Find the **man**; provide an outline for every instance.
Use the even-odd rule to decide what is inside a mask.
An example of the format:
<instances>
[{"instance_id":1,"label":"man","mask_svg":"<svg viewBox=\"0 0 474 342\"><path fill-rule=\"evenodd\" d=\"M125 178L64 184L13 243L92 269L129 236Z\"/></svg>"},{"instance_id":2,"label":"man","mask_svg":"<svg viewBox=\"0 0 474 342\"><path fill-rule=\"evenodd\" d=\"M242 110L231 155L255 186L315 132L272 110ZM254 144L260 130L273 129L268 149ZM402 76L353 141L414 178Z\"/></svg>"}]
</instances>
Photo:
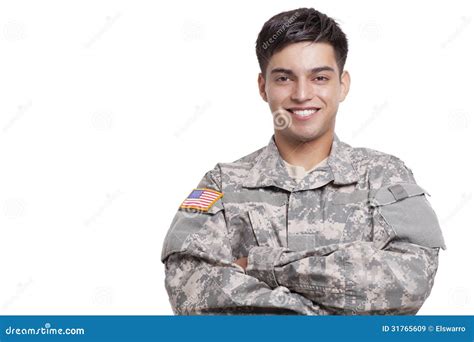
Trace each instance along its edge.
<instances>
[{"instance_id":1,"label":"man","mask_svg":"<svg viewBox=\"0 0 474 342\"><path fill-rule=\"evenodd\" d=\"M415 314L429 295L437 269L439 248L445 248L437 218L425 196L426 192L416 183L411 171L396 157L366 148L354 148L340 141L334 132L336 114L350 87L350 77L344 66L348 50L346 37L334 20L311 8L303 8L276 15L264 24L256 43L257 55L261 70L258 79L260 95L269 105L274 117L275 131L268 145L232 163L218 163L202 180L181 205L172 223L164 243L162 257L166 271L165 285L175 314L295 314L316 315L339 314Z\"/></svg>"}]
</instances>

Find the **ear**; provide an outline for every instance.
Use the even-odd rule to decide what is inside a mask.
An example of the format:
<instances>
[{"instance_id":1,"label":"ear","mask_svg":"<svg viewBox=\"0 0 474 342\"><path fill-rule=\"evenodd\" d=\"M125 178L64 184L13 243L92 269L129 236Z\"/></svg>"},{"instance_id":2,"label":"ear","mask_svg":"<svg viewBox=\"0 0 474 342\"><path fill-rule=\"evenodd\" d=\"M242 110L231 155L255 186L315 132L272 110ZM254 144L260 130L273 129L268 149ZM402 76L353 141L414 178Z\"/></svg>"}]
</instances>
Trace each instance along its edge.
<instances>
[{"instance_id":1,"label":"ear","mask_svg":"<svg viewBox=\"0 0 474 342\"><path fill-rule=\"evenodd\" d=\"M348 71L344 70L341 76L340 83L341 83L339 99L339 102L343 102L347 95L349 91L350 87L350 81L351 83L350 75Z\"/></svg>"},{"instance_id":2,"label":"ear","mask_svg":"<svg viewBox=\"0 0 474 342\"><path fill-rule=\"evenodd\" d=\"M258 78L258 86L260 95L265 102L269 102L267 100L266 90L265 92L265 86L266 82L264 77L262 73L259 73Z\"/></svg>"}]
</instances>

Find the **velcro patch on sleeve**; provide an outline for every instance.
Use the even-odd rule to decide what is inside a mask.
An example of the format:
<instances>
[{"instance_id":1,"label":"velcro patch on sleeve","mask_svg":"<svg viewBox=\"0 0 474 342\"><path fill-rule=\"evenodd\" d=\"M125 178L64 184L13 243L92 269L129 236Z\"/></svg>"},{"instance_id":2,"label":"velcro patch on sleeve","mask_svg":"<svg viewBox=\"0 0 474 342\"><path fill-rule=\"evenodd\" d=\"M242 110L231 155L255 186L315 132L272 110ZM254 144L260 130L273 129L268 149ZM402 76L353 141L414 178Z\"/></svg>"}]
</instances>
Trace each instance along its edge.
<instances>
[{"instance_id":1,"label":"velcro patch on sleeve","mask_svg":"<svg viewBox=\"0 0 474 342\"><path fill-rule=\"evenodd\" d=\"M204 188L197 188L192 191L189 195L182 203L180 206L180 209L194 209L206 212L224 195L222 193L212 189Z\"/></svg>"}]
</instances>

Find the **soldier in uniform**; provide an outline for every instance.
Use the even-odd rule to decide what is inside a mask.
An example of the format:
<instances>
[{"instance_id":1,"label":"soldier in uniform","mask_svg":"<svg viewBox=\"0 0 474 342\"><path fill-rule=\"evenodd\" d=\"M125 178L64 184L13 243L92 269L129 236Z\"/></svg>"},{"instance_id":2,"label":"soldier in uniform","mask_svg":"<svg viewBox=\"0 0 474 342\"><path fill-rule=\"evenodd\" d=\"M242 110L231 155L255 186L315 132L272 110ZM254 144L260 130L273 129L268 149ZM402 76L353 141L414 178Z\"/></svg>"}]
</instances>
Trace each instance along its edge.
<instances>
[{"instance_id":1,"label":"soldier in uniform","mask_svg":"<svg viewBox=\"0 0 474 342\"><path fill-rule=\"evenodd\" d=\"M277 14L265 23L258 37L256 49L261 71L258 80L260 95L268 103L274 118L274 133L266 146L231 163L219 163L207 173L178 209L164 242L162 254L166 275L165 284L174 314L299 314L303 315L360 314L416 314L431 291L438 265L438 251L445 246L438 220L426 197L427 192L417 184L411 170L397 157L367 148L354 148L340 140L335 133L335 120L338 107L349 91L350 77L344 66L348 50L346 37L334 20L310 7Z\"/></svg>"}]
</instances>

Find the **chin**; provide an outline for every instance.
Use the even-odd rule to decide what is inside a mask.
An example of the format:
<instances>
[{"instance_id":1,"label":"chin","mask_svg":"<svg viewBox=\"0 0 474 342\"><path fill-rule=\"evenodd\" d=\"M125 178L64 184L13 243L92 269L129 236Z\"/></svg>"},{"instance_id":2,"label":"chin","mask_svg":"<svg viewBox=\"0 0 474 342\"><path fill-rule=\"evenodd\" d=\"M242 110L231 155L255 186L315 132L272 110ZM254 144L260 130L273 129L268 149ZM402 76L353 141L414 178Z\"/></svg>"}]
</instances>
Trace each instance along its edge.
<instances>
[{"instance_id":1,"label":"chin","mask_svg":"<svg viewBox=\"0 0 474 342\"><path fill-rule=\"evenodd\" d=\"M322 134L319 130L315 130L317 131L305 132L288 132L287 136L291 139L296 141L305 143L308 142L312 141L319 138Z\"/></svg>"}]
</instances>

